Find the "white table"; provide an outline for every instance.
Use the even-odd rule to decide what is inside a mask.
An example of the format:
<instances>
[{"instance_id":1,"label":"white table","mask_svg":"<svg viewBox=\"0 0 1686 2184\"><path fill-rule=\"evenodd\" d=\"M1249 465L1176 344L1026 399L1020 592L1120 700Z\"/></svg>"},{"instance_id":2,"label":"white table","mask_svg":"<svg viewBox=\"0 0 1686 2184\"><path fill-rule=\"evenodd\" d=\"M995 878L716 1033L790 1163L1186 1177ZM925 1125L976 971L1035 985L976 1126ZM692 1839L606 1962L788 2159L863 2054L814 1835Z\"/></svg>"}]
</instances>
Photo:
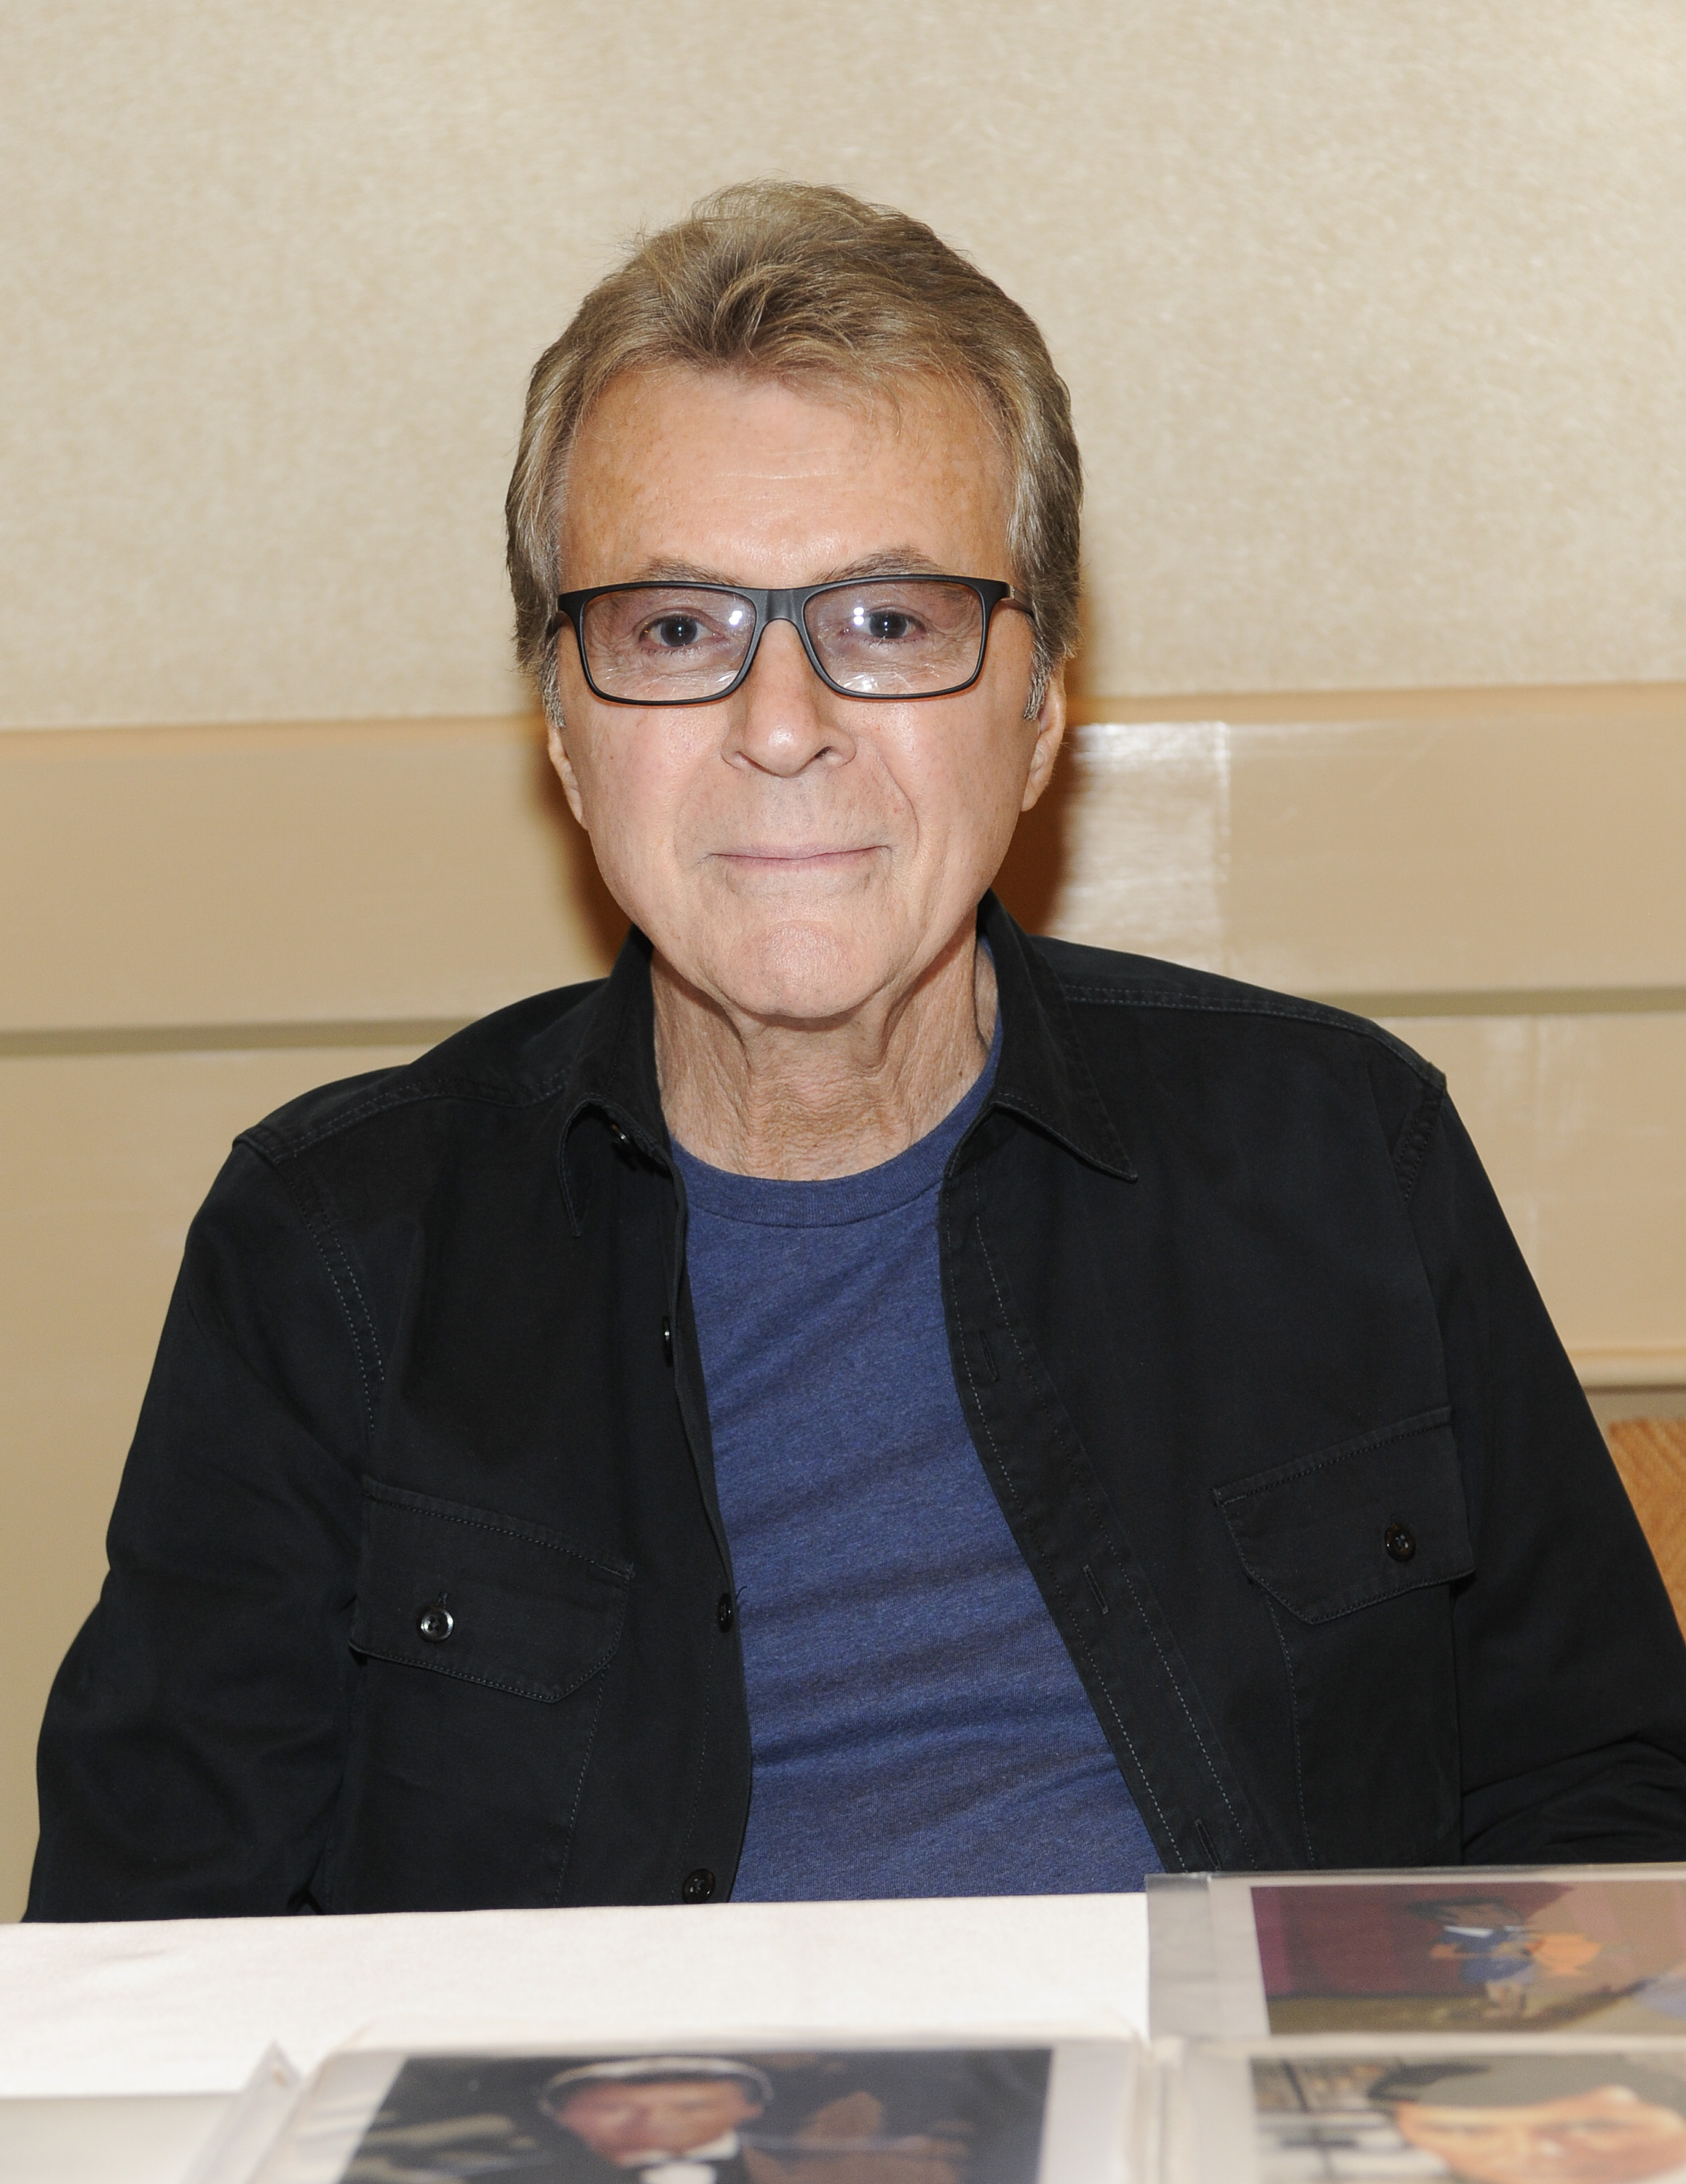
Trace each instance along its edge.
<instances>
[{"instance_id":1,"label":"white table","mask_svg":"<svg viewBox=\"0 0 1686 2184\"><path fill-rule=\"evenodd\" d=\"M1147 1935L1141 1896L589 1909L0 1928L0 2176L50 2184L122 2176L125 2184L174 2184L271 2041L306 2073L332 2048L374 2026L448 2028L453 2040L519 2030L570 2044L769 2039L821 2032L1023 2037L1147 2031Z\"/></svg>"}]
</instances>

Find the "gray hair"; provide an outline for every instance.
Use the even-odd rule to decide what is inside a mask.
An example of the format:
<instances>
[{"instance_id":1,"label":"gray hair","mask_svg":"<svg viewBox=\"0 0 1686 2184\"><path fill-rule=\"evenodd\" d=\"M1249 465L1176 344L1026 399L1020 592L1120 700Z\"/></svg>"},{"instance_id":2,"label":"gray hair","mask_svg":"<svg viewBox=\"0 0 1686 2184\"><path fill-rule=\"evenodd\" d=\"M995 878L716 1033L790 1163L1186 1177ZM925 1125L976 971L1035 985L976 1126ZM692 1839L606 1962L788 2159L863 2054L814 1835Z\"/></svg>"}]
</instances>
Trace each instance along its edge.
<instances>
[{"instance_id":1,"label":"gray hair","mask_svg":"<svg viewBox=\"0 0 1686 2184\"><path fill-rule=\"evenodd\" d=\"M888 397L909 378L939 378L971 393L1004 448L1013 485L1009 540L1012 580L1033 614L1035 666L1028 716L1038 710L1051 671L1077 648L1082 471L1066 391L1032 319L971 261L921 221L829 187L760 181L726 188L702 201L687 219L639 239L623 264L592 289L563 334L543 354L531 376L520 448L507 498L508 564L515 600L517 653L553 720L557 719L554 630L560 513L569 455L585 415L612 382L633 370L665 368L734 370Z\"/></svg>"}]
</instances>

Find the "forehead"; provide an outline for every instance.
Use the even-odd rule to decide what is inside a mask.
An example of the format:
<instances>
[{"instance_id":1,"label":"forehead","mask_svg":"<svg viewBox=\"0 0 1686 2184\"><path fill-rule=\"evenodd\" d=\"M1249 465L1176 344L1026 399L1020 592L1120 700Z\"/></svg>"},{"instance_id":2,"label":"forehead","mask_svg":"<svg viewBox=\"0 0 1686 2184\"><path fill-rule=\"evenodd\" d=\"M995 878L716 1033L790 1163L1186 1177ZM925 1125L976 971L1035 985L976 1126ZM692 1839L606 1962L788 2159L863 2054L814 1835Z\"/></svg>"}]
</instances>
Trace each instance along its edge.
<instances>
[{"instance_id":1,"label":"forehead","mask_svg":"<svg viewBox=\"0 0 1686 2184\"><path fill-rule=\"evenodd\" d=\"M710 2097L723 2092L737 2092L743 2088L736 2079L713 2077L631 2080L598 2080L572 2088L567 2098L570 2104L578 2101L673 2097L682 2093Z\"/></svg>"},{"instance_id":2,"label":"forehead","mask_svg":"<svg viewBox=\"0 0 1686 2184\"><path fill-rule=\"evenodd\" d=\"M965 391L932 379L904 378L887 395L717 370L631 373L612 384L585 418L570 456L559 540L564 584L571 588L671 571L769 585L814 582L888 552L905 551L910 565L985 577L1004 577L1011 493L1004 452L978 404Z\"/></svg>"}]
</instances>

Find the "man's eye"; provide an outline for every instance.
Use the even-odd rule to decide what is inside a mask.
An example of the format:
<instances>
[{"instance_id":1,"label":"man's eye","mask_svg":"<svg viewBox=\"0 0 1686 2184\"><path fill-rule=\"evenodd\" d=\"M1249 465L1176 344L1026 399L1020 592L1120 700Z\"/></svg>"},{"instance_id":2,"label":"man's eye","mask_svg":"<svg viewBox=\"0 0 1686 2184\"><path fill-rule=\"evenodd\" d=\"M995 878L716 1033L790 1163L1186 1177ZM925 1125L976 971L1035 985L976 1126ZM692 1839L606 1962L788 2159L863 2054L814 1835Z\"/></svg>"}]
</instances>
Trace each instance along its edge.
<instances>
[{"instance_id":1,"label":"man's eye","mask_svg":"<svg viewBox=\"0 0 1686 2184\"><path fill-rule=\"evenodd\" d=\"M702 633L700 625L693 617L671 616L662 618L650 626L650 633L656 644L665 649L683 649L697 643Z\"/></svg>"},{"instance_id":2,"label":"man's eye","mask_svg":"<svg viewBox=\"0 0 1686 2184\"><path fill-rule=\"evenodd\" d=\"M873 639L882 642L896 642L903 640L913 633L915 626L912 617L904 613L883 609L865 616L865 630Z\"/></svg>"}]
</instances>

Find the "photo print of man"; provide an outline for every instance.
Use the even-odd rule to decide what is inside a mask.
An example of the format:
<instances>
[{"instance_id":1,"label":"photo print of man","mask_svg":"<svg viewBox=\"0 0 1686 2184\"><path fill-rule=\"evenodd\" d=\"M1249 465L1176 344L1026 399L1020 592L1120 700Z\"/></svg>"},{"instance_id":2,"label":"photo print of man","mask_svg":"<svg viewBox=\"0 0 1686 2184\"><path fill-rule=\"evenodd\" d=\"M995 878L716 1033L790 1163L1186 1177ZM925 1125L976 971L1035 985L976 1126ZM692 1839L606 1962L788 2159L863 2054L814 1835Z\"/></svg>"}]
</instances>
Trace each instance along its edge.
<instances>
[{"instance_id":1,"label":"photo print of man","mask_svg":"<svg viewBox=\"0 0 1686 2184\"><path fill-rule=\"evenodd\" d=\"M559 2131L567 2174L580 2184L614 2184L632 2176L644 2184L751 2184L740 2131L761 2115L774 2097L767 2075L754 2065L717 2057L624 2059L576 2066L556 2074L544 2087L540 2105Z\"/></svg>"},{"instance_id":2,"label":"photo print of man","mask_svg":"<svg viewBox=\"0 0 1686 2184\"><path fill-rule=\"evenodd\" d=\"M1404 2176L1457 2184L1686 2184L1686 2058L1617 2053L1483 2055L1466 2054L1430 2061L1327 2060L1255 2064L1255 2113L1263 2184L1306 2184L1338 2177L1345 2184L1379 2184Z\"/></svg>"},{"instance_id":3,"label":"photo print of man","mask_svg":"<svg viewBox=\"0 0 1686 2184\"><path fill-rule=\"evenodd\" d=\"M721 2054L691 2052L616 2057L414 2058L403 2066L344 2172L345 2184L455 2184L456 2180L508 2177L513 2184L1036 2184L1049 2061L1047 2050L943 2050L925 2052Z\"/></svg>"}]
</instances>

